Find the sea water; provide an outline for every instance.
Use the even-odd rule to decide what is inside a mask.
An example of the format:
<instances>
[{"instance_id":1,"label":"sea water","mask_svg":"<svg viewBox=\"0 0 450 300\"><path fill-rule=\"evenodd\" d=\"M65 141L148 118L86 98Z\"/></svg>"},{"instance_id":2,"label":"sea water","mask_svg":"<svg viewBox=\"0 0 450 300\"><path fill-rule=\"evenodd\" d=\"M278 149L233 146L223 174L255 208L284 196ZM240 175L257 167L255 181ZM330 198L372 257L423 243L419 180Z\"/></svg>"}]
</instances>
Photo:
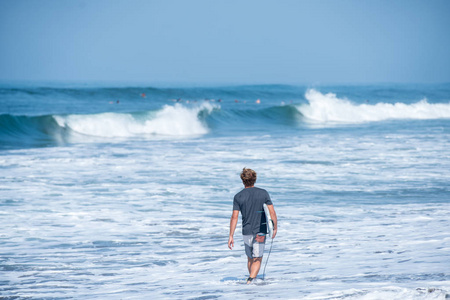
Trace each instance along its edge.
<instances>
[{"instance_id":1,"label":"sea water","mask_svg":"<svg viewBox=\"0 0 450 300\"><path fill-rule=\"evenodd\" d=\"M450 85L287 86L282 85L163 88L145 86L41 85L3 85L0 90L0 293L1 299L243 299L266 298L289 299L445 299L450 292ZM272 244L269 238L263 263L265 278L260 277L250 287L244 284L248 274L239 221L235 236L235 249L229 250L227 245L233 196L243 188L239 175L244 166L258 171L257 186L270 192L278 217L278 233Z\"/></svg>"}]
</instances>

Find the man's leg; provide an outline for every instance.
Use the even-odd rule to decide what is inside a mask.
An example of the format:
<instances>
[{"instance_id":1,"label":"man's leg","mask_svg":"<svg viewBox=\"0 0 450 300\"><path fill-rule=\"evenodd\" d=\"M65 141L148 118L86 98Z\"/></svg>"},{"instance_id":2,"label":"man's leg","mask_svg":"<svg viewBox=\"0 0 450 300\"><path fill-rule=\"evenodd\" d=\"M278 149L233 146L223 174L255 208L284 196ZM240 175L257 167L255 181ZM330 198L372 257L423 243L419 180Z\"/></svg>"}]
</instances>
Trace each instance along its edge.
<instances>
[{"instance_id":1,"label":"man's leg","mask_svg":"<svg viewBox=\"0 0 450 300\"><path fill-rule=\"evenodd\" d=\"M256 257L251 259L250 268L250 277L252 278L256 278L260 269L262 260L262 257Z\"/></svg>"},{"instance_id":2,"label":"man's leg","mask_svg":"<svg viewBox=\"0 0 450 300\"><path fill-rule=\"evenodd\" d=\"M258 273L259 272L262 260L262 257L260 257L252 258L248 257L248 263L249 277L247 281L247 284L249 284L253 281L252 280L256 278Z\"/></svg>"},{"instance_id":3,"label":"man's leg","mask_svg":"<svg viewBox=\"0 0 450 300\"><path fill-rule=\"evenodd\" d=\"M262 257L264 250L265 242L257 242L254 235L250 235L248 236L244 236L245 249L247 256L248 260L247 265L249 273L249 279L246 284L251 283L252 280L256 278L261 266Z\"/></svg>"},{"instance_id":4,"label":"man's leg","mask_svg":"<svg viewBox=\"0 0 450 300\"><path fill-rule=\"evenodd\" d=\"M256 278L261 266L263 254L264 253L265 241L265 236L257 236L252 242L252 259L250 263L250 277L252 278Z\"/></svg>"}]
</instances>

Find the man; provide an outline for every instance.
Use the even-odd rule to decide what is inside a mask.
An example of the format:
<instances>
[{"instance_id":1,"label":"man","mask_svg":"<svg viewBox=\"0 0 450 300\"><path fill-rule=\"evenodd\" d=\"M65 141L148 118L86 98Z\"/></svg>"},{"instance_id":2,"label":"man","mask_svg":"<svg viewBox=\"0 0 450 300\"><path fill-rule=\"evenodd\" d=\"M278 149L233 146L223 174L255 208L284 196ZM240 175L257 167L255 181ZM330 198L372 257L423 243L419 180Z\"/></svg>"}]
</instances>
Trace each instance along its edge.
<instances>
[{"instance_id":1,"label":"man","mask_svg":"<svg viewBox=\"0 0 450 300\"><path fill-rule=\"evenodd\" d=\"M245 247L245 251L248 258L247 266L250 274L247 280L247 284L251 283L256 277L260 269L265 245L265 235L267 231L263 203L267 204L274 226L272 240L277 235L277 218L270 196L266 190L254 187L257 177L255 170L244 168L240 176L245 187L244 189L235 195L233 203L233 211L230 222L230 230L228 246L231 250L234 246L234 240L233 236L236 228L240 210L242 217L242 231Z\"/></svg>"}]
</instances>

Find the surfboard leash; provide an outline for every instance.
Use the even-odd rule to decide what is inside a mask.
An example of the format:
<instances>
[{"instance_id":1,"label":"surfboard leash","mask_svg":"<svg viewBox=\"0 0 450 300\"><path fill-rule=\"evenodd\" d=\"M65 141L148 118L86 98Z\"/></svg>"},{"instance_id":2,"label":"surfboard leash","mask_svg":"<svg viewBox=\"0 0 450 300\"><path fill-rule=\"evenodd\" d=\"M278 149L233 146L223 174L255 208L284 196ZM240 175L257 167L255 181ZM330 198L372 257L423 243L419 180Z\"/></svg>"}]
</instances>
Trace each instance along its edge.
<instances>
[{"instance_id":1,"label":"surfboard leash","mask_svg":"<svg viewBox=\"0 0 450 300\"><path fill-rule=\"evenodd\" d=\"M263 272L263 280L265 280L265 271L270 255L272 249L273 241L274 240L272 237L271 241L271 245L270 248L266 261Z\"/></svg>"}]
</instances>

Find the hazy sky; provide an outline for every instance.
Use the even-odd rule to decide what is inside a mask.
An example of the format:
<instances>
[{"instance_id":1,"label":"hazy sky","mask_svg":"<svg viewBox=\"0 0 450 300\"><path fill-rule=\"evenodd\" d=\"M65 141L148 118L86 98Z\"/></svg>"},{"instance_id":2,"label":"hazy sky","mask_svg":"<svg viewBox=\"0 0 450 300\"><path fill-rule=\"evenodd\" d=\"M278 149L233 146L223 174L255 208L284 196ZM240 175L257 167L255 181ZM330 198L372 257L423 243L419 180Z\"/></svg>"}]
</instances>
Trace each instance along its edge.
<instances>
[{"instance_id":1,"label":"hazy sky","mask_svg":"<svg viewBox=\"0 0 450 300\"><path fill-rule=\"evenodd\" d=\"M450 0L369 1L365 0L252 1L240 0L170 1L60 0L50 1L0 0L0 80L75 81L117 81L122 82L219 84L228 83L244 84L251 83L319 84L324 83L436 82L450 82Z\"/></svg>"}]
</instances>

